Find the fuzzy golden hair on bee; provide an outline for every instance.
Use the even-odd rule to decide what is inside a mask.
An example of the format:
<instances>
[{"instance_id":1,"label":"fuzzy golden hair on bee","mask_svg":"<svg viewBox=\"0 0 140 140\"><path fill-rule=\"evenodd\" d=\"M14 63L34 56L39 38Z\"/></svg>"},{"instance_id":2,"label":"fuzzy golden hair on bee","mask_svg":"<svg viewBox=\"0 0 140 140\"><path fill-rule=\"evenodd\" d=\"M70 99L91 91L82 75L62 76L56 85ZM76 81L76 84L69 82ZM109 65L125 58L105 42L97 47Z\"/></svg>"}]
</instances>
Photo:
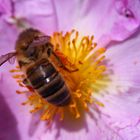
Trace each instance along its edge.
<instances>
[{"instance_id":1,"label":"fuzzy golden hair on bee","mask_svg":"<svg viewBox=\"0 0 140 140\"><path fill-rule=\"evenodd\" d=\"M16 42L16 48L15 46L16 51L25 50L31 42L41 34L39 30L31 28L27 29L25 31L21 32Z\"/></svg>"},{"instance_id":2,"label":"fuzzy golden hair on bee","mask_svg":"<svg viewBox=\"0 0 140 140\"><path fill-rule=\"evenodd\" d=\"M27 29L20 34L16 42L16 47L15 47L17 54L17 58L20 66L21 68L22 64L34 62L38 60L39 58L43 56L42 54L44 53L47 48L48 50L47 43L48 45L50 41L50 37L44 34L38 30L36 29L31 28ZM44 56L47 57L47 55Z\"/></svg>"}]
</instances>

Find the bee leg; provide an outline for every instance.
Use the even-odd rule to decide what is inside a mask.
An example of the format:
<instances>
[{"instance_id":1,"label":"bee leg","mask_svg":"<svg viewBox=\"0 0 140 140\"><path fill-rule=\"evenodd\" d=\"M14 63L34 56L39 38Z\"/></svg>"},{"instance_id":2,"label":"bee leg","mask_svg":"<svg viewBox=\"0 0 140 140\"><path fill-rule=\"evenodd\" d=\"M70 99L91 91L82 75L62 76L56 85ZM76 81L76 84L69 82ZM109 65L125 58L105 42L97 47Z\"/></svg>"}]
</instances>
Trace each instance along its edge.
<instances>
[{"instance_id":1,"label":"bee leg","mask_svg":"<svg viewBox=\"0 0 140 140\"><path fill-rule=\"evenodd\" d=\"M23 91L17 90L16 89L16 93L19 94L25 94L29 92L28 90Z\"/></svg>"},{"instance_id":2,"label":"bee leg","mask_svg":"<svg viewBox=\"0 0 140 140\"><path fill-rule=\"evenodd\" d=\"M32 86L29 81L25 78L26 79L22 79L24 80L22 81L26 88L28 88L29 91L33 92L34 90Z\"/></svg>"},{"instance_id":3,"label":"bee leg","mask_svg":"<svg viewBox=\"0 0 140 140\"><path fill-rule=\"evenodd\" d=\"M75 72L79 70L77 69L73 69L73 70L66 67L62 62L58 56L52 51L52 53L55 57L59 63L60 67L61 67L65 70L69 72Z\"/></svg>"},{"instance_id":4,"label":"bee leg","mask_svg":"<svg viewBox=\"0 0 140 140\"><path fill-rule=\"evenodd\" d=\"M16 92L17 94L21 94L28 93L30 90L30 92L34 92L34 89L33 88L26 78L25 79L17 81L19 85L19 86L27 88L29 90L21 91L17 90Z\"/></svg>"},{"instance_id":5,"label":"bee leg","mask_svg":"<svg viewBox=\"0 0 140 140\"><path fill-rule=\"evenodd\" d=\"M23 79L23 81L22 81L24 85L28 86L32 86L31 85L27 79L25 79L27 78Z\"/></svg>"},{"instance_id":6,"label":"bee leg","mask_svg":"<svg viewBox=\"0 0 140 140\"><path fill-rule=\"evenodd\" d=\"M22 80L17 80L17 81L19 85L19 86L23 87L27 87L25 86L30 85L26 83L28 82L26 78Z\"/></svg>"}]
</instances>

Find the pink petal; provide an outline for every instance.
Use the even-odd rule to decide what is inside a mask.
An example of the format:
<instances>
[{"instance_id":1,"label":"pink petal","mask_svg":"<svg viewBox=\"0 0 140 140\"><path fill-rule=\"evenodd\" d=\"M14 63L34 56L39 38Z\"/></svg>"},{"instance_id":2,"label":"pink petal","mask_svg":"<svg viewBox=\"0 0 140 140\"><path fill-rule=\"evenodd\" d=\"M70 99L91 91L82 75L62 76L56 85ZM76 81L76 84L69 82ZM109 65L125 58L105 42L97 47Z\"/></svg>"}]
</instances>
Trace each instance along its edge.
<instances>
[{"instance_id":1,"label":"pink petal","mask_svg":"<svg viewBox=\"0 0 140 140\"><path fill-rule=\"evenodd\" d=\"M1 125L0 129L5 128L5 130L1 131L0 136L1 140L2 139L10 140L11 136L16 136L14 137L16 138L12 137L12 139L19 139L20 138L22 140L33 138L31 139L37 140L38 138L38 137L42 131L38 131L37 134L36 132L32 138L30 134L29 133L29 126L32 120L34 120L34 118L29 112L30 109L32 109L28 106L22 106L21 103L27 100L27 97L21 95L17 95L16 92L17 89L19 89L19 87L16 82L11 76L12 75L8 73L10 72L4 71L6 72L2 74L0 89L1 95L5 101L2 100L4 103L1 109L2 110L3 108L3 112L1 112ZM34 122L32 125L32 127L38 128ZM6 70L5 66L11 68L10 67L5 65L4 67ZM9 120L6 120L7 119L4 117L8 117L6 118ZM21 88L20 90L22 90ZM4 120L4 118L6 119ZM7 123L8 122L8 125ZM7 69L8 70L8 68Z\"/></svg>"},{"instance_id":2,"label":"pink petal","mask_svg":"<svg viewBox=\"0 0 140 140\"><path fill-rule=\"evenodd\" d=\"M139 1L132 1L134 2L123 0L118 0L120 1L116 1L115 6L116 10L120 16L116 22L114 22L114 24L111 30L111 34L109 35L111 35L113 40L116 40L121 41L127 38L132 34L135 33L139 26L140 22L140 17L139 19L140 13L137 14L139 7L133 7L135 6L133 5L138 5L139 3ZM129 6L132 4L133 6Z\"/></svg>"},{"instance_id":3,"label":"pink petal","mask_svg":"<svg viewBox=\"0 0 140 140\"><path fill-rule=\"evenodd\" d=\"M16 27L7 23L2 19L0 21L0 26L1 24L0 29L0 55L5 54L9 52L14 51L15 47L15 43L17 38L17 36L19 32Z\"/></svg>"},{"instance_id":4,"label":"pink petal","mask_svg":"<svg viewBox=\"0 0 140 140\"><path fill-rule=\"evenodd\" d=\"M59 1L55 0L55 5L56 9L59 28L59 30L63 30L66 31L72 28L75 28L84 34L90 34L95 35L95 39L105 42L105 44L109 43L112 40L121 41L127 39L127 38L138 30L139 25L140 21L140 14L139 10L140 6L140 2L138 0L136 1L128 1L126 5L126 2L122 0L115 1L111 0L109 0L105 2L101 0L95 1L96 0L78 1L73 0L71 1L67 1L63 0Z\"/></svg>"},{"instance_id":5,"label":"pink petal","mask_svg":"<svg viewBox=\"0 0 140 140\"><path fill-rule=\"evenodd\" d=\"M139 41L140 36L140 32L138 32L134 37L127 41L123 43L114 45L114 48L111 48L107 49L107 53L106 54L108 59L110 59L110 66L112 63L112 68L114 71L114 75L116 75L116 80L126 82L124 81L128 82L129 81L132 86L134 86L138 87L140 83L140 77L139 79L140 73L139 74L140 68L140 39Z\"/></svg>"},{"instance_id":6,"label":"pink petal","mask_svg":"<svg viewBox=\"0 0 140 140\"><path fill-rule=\"evenodd\" d=\"M9 0L0 0L0 13L1 17L3 14L6 15L10 16L12 13L11 14L12 10L12 2Z\"/></svg>"},{"instance_id":7,"label":"pink petal","mask_svg":"<svg viewBox=\"0 0 140 140\"><path fill-rule=\"evenodd\" d=\"M17 122L15 117L11 111L11 110L7 104L4 98L1 94L0 92L0 100L1 104L0 109L1 114L0 115L1 115L0 120L1 127L0 128L0 139L9 140L12 135L13 139L19 139L20 136L19 135L17 126Z\"/></svg>"},{"instance_id":8,"label":"pink petal","mask_svg":"<svg viewBox=\"0 0 140 140\"><path fill-rule=\"evenodd\" d=\"M129 40L125 42L120 44L114 45L114 47L110 48L107 49L106 55L108 63L108 69L113 71L112 72L110 76L109 75L111 81L109 82L109 86L104 92L104 97L96 97L99 98L105 105L105 107L101 109L104 115L105 113L108 117L104 116L106 121L111 127L114 131L118 132L124 139L131 140L137 138L137 140L140 136L139 131L139 123L140 109L139 111L140 105L140 93L139 95L140 89L140 39L139 41L140 36L140 32L138 32L134 37Z\"/></svg>"},{"instance_id":9,"label":"pink petal","mask_svg":"<svg viewBox=\"0 0 140 140\"><path fill-rule=\"evenodd\" d=\"M26 22L31 26L35 28L39 29L47 34L50 34L57 30L57 24L56 15L53 3L51 0L40 0L35 2L34 0L27 1L23 0L22 1L18 2L20 1L15 2L15 16L18 18L23 19L24 22Z\"/></svg>"}]
</instances>

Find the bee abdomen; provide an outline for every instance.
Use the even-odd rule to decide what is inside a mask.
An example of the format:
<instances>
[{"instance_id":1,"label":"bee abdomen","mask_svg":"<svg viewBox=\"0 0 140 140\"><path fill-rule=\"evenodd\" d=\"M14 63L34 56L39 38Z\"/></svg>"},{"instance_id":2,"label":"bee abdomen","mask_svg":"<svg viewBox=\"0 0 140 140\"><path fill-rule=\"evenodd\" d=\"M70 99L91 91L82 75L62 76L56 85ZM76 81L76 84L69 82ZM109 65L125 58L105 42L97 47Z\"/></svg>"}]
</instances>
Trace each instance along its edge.
<instances>
[{"instance_id":1,"label":"bee abdomen","mask_svg":"<svg viewBox=\"0 0 140 140\"><path fill-rule=\"evenodd\" d=\"M69 91L64 81L59 73L58 73L56 74L54 75L56 76L50 76L50 77L45 79L46 83L37 89L38 93L49 102L56 105L60 105L58 106L66 104L66 102L68 103L70 93L69 95Z\"/></svg>"},{"instance_id":2,"label":"bee abdomen","mask_svg":"<svg viewBox=\"0 0 140 140\"><path fill-rule=\"evenodd\" d=\"M42 97L46 99L49 103L59 106L63 106L69 103L70 101L70 93L68 88L65 82L60 74L59 74L51 63L47 63L47 64L40 65L36 68L32 69L32 74L30 71L30 75L28 77L32 85Z\"/></svg>"},{"instance_id":3,"label":"bee abdomen","mask_svg":"<svg viewBox=\"0 0 140 140\"><path fill-rule=\"evenodd\" d=\"M68 89L65 84L64 84L62 88L58 90L55 94L51 94L53 95L47 97L47 101L56 105L61 106L68 104L70 100L70 95Z\"/></svg>"}]
</instances>

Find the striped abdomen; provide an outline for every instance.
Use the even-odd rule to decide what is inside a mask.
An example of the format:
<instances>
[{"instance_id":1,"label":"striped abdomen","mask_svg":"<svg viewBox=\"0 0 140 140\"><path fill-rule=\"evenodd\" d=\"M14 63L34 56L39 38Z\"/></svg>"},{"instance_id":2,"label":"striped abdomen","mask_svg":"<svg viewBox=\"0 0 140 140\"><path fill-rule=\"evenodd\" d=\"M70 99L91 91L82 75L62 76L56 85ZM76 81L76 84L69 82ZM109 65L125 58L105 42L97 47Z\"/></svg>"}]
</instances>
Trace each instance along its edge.
<instances>
[{"instance_id":1,"label":"striped abdomen","mask_svg":"<svg viewBox=\"0 0 140 140\"><path fill-rule=\"evenodd\" d=\"M30 82L35 90L44 98L50 103L58 106L62 106L67 105L70 101L70 95L69 90L65 83L63 78L62 77L55 68L49 61L46 61L39 64L38 65L27 70L27 77Z\"/></svg>"}]
</instances>

